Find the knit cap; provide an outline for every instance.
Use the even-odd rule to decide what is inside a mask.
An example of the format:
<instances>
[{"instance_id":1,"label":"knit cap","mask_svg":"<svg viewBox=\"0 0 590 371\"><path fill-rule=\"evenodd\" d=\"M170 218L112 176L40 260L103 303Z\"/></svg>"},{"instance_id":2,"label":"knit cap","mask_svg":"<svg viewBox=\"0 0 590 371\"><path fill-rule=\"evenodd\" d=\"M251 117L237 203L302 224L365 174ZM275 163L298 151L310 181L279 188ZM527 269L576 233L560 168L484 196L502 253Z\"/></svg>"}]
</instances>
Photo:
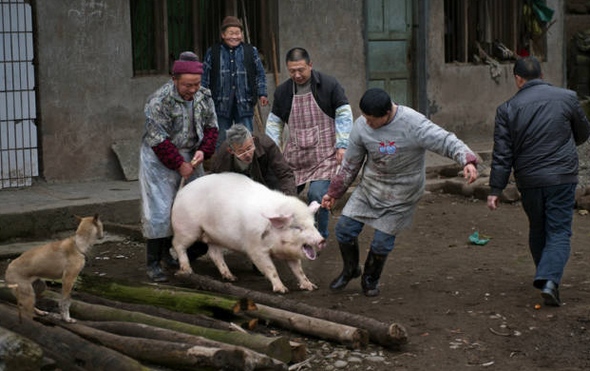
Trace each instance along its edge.
<instances>
[{"instance_id":1,"label":"knit cap","mask_svg":"<svg viewBox=\"0 0 590 371\"><path fill-rule=\"evenodd\" d=\"M221 31L225 31L226 28L231 27L237 27L243 30L243 26L242 23L237 17L233 16L226 16L223 20L221 26Z\"/></svg>"},{"instance_id":2,"label":"knit cap","mask_svg":"<svg viewBox=\"0 0 590 371\"><path fill-rule=\"evenodd\" d=\"M173 65L172 72L174 75L183 74L202 74L203 70L202 63L198 61L198 58L196 54L190 51L185 51L180 54L179 60L175 61Z\"/></svg>"}]
</instances>

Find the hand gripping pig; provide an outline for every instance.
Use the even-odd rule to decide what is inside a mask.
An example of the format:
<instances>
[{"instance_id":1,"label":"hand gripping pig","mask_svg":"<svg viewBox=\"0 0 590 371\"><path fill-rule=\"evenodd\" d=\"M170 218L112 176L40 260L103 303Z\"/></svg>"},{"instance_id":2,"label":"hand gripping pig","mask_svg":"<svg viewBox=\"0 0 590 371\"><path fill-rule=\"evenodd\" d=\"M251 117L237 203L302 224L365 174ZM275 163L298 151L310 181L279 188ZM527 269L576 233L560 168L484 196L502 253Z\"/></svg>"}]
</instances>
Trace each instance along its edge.
<instances>
[{"instance_id":1,"label":"hand gripping pig","mask_svg":"<svg viewBox=\"0 0 590 371\"><path fill-rule=\"evenodd\" d=\"M285 260L299 282L299 288L310 291L318 288L304 274L301 262L302 257L313 260L317 257L316 251L322 249L326 243L314 226L314 215L320 206L316 201L308 206L297 197L287 196L277 191L273 191L243 175L235 173L222 173L203 176L189 183L178 192L171 213L171 218L174 235L173 245L179 259L180 267L179 274L191 274L192 270L185 251L194 241L201 240L209 245L208 253L224 279L235 282L236 278L230 271L224 259L223 252L225 248L245 253L272 284L274 292L286 293L288 290L279 277L272 258Z\"/></svg>"}]
</instances>

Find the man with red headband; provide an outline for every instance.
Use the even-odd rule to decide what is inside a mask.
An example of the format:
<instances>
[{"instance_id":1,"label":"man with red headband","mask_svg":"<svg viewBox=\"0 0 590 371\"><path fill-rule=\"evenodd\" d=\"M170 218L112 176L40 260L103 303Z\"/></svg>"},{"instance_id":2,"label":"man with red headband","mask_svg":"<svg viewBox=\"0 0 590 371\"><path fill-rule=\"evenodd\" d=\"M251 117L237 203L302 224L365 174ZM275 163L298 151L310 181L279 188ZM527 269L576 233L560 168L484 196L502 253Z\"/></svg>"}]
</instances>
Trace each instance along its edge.
<instances>
[{"instance_id":1,"label":"man with red headband","mask_svg":"<svg viewBox=\"0 0 590 371\"><path fill-rule=\"evenodd\" d=\"M147 241L147 276L155 282L163 282L168 279L160 264L161 259L174 269L178 264L170 255L172 230L170 220L171 207L182 179L188 182L204 174L202 163L214 154L218 133L217 119L213 100L208 89L201 89L201 76L204 69L193 52L183 52L173 66L171 79L148 98L144 111L146 117L144 134L140 154L139 176L142 205L142 224L143 234Z\"/></svg>"}]
</instances>

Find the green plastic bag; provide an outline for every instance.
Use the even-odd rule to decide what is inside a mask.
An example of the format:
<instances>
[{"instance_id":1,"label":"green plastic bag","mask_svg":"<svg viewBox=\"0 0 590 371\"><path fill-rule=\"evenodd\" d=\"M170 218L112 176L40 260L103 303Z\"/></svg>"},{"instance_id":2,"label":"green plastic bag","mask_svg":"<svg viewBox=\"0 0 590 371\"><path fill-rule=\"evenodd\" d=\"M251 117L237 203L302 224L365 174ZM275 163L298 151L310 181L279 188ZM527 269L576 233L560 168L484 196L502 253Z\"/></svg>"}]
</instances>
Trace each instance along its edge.
<instances>
[{"instance_id":1,"label":"green plastic bag","mask_svg":"<svg viewBox=\"0 0 590 371\"><path fill-rule=\"evenodd\" d=\"M475 232L469 236L469 239L472 244L480 245L482 246L488 243L490 239L488 238L480 238L478 231Z\"/></svg>"}]
</instances>

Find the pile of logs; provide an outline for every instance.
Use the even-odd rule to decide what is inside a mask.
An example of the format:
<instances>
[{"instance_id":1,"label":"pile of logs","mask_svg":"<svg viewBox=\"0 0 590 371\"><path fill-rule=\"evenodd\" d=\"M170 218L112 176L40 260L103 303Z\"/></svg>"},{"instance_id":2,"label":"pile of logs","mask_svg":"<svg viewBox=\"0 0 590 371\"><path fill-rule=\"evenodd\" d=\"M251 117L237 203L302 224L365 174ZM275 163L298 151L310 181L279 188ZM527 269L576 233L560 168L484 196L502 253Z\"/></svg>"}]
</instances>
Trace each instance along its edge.
<instances>
[{"instance_id":1,"label":"pile of logs","mask_svg":"<svg viewBox=\"0 0 590 371\"><path fill-rule=\"evenodd\" d=\"M407 342L407 334L402 325L388 324L366 317L329 309L315 307L280 296L249 290L194 274L183 278L187 285L196 289L159 285L140 285L91 276L83 276L78 283L70 311L77 323L66 323L53 314L31 320L20 315L13 295L8 288L0 288L0 354L9 369L27 370L50 369L87 370L145 370L151 368L181 370L198 369L251 370L286 370L305 360L307 351L305 344L291 341L285 336L276 335L260 324L268 325L341 344L352 349L363 349L370 341L388 348L397 348ZM38 302L38 308L58 312L59 291L48 290Z\"/></svg>"}]
</instances>

